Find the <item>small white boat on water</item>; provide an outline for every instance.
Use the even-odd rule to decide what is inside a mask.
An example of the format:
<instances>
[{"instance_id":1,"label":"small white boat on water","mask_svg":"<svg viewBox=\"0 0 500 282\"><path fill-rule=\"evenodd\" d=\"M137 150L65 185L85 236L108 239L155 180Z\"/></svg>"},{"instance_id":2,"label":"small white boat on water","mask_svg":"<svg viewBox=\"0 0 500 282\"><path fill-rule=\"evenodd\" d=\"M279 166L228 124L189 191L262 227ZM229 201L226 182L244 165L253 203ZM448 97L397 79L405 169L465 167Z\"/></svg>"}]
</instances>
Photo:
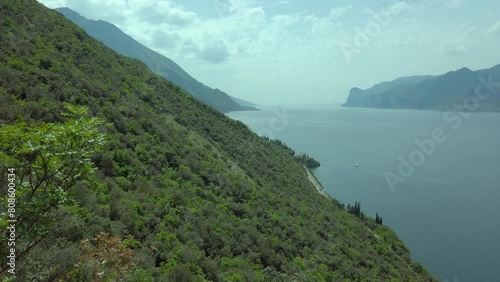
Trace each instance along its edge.
<instances>
[{"instance_id":1,"label":"small white boat on water","mask_svg":"<svg viewBox=\"0 0 500 282\"><path fill-rule=\"evenodd\" d=\"M359 164L356 160L355 167L359 167Z\"/></svg>"}]
</instances>

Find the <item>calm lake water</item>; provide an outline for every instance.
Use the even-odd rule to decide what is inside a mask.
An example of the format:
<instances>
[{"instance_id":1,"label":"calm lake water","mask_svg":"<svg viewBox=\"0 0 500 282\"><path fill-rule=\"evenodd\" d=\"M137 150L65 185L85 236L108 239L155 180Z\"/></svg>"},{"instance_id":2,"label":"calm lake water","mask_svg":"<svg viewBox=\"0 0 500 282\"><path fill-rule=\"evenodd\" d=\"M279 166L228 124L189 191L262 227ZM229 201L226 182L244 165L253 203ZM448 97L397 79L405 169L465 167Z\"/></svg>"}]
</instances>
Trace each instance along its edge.
<instances>
[{"instance_id":1,"label":"calm lake water","mask_svg":"<svg viewBox=\"0 0 500 282\"><path fill-rule=\"evenodd\" d=\"M377 211L383 218L384 224L389 225L409 247L413 259L423 264L431 273L442 281L500 281L500 113L472 113L464 118L457 113L443 118L443 112L432 111L343 108L337 105L311 105L268 108L258 112L234 112L227 115L233 118L242 121L258 134L280 139L298 152L305 152L322 163L315 173L328 193L346 204L361 200L361 209L374 218ZM407 171L398 172L398 167L405 161L415 169L409 177ZM403 182L395 182L392 190L386 179L388 172ZM416 141L428 140L425 151L416 145ZM435 130L439 140L443 142L431 141ZM357 161L360 167L355 167Z\"/></svg>"}]
</instances>

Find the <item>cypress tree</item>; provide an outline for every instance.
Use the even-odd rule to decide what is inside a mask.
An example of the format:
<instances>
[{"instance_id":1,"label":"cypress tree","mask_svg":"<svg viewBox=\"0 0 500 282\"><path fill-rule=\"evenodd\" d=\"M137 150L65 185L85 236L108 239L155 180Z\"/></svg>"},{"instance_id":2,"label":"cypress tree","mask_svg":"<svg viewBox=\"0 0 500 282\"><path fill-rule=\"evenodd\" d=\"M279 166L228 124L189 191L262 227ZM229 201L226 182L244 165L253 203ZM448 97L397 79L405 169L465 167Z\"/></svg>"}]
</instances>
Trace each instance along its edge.
<instances>
[{"instance_id":1,"label":"cypress tree","mask_svg":"<svg viewBox=\"0 0 500 282\"><path fill-rule=\"evenodd\" d=\"M361 218L361 212L360 205L360 201L356 201L355 204L355 215L357 218Z\"/></svg>"},{"instance_id":2,"label":"cypress tree","mask_svg":"<svg viewBox=\"0 0 500 282\"><path fill-rule=\"evenodd\" d=\"M375 223L376 222L378 224L382 225L383 221L382 217L377 214L379 213L376 213Z\"/></svg>"}]
</instances>

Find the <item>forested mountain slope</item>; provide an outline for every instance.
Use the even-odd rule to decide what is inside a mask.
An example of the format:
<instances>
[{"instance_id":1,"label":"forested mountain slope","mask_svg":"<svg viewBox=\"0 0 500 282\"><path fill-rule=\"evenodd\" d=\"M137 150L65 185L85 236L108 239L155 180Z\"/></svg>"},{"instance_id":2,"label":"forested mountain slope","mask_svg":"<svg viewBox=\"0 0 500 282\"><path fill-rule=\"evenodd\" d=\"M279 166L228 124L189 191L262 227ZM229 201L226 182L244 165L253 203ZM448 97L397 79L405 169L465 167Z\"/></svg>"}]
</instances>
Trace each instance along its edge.
<instances>
[{"instance_id":1,"label":"forested mountain slope","mask_svg":"<svg viewBox=\"0 0 500 282\"><path fill-rule=\"evenodd\" d=\"M48 9L34 0L1 0L0 5L0 179L2 207L0 211L0 276L9 277L7 238L8 213L5 208L9 195L4 188L11 182L16 184L16 281L376 281L429 281L433 278L418 264L411 261L407 248L388 227L376 223L370 218L359 218L349 213L335 200L321 196L309 181L303 167L295 161L288 150L253 133L243 124L202 103L169 81L153 73L140 61L122 56L97 41L57 12Z\"/></svg>"}]
</instances>

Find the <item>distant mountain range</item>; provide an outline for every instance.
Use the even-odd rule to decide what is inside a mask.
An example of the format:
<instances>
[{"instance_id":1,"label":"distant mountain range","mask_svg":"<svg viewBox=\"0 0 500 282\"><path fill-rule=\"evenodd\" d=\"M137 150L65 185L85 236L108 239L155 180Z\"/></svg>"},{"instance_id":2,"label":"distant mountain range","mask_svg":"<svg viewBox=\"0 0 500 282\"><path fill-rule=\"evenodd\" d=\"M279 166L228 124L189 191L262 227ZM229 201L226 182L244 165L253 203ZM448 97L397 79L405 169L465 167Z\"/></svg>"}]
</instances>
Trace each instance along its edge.
<instances>
[{"instance_id":1,"label":"distant mountain range","mask_svg":"<svg viewBox=\"0 0 500 282\"><path fill-rule=\"evenodd\" d=\"M435 76L420 76L404 77L388 82L384 82L376 85L366 90L362 90L356 87L351 89L347 101L343 106L348 107L386 108L409 109L435 109L440 110L465 108L483 111L500 111L500 64L491 68L475 71L464 68L441 75Z\"/></svg>"},{"instance_id":2,"label":"distant mountain range","mask_svg":"<svg viewBox=\"0 0 500 282\"><path fill-rule=\"evenodd\" d=\"M256 110L255 104L239 99L236 101L226 93L218 89L213 89L196 80L180 67L180 66L170 59L146 47L122 31L114 25L108 22L100 20L96 21L87 19L76 12L68 8L57 8L56 10L77 25L84 29L90 35L117 52L125 56L138 59L144 63L154 72L170 80L206 104L211 106L223 112L250 110Z\"/></svg>"},{"instance_id":3,"label":"distant mountain range","mask_svg":"<svg viewBox=\"0 0 500 282\"><path fill-rule=\"evenodd\" d=\"M242 99L232 96L230 96L234 101L238 103L242 106L247 107L254 108L258 109L260 107L259 105Z\"/></svg>"}]
</instances>

